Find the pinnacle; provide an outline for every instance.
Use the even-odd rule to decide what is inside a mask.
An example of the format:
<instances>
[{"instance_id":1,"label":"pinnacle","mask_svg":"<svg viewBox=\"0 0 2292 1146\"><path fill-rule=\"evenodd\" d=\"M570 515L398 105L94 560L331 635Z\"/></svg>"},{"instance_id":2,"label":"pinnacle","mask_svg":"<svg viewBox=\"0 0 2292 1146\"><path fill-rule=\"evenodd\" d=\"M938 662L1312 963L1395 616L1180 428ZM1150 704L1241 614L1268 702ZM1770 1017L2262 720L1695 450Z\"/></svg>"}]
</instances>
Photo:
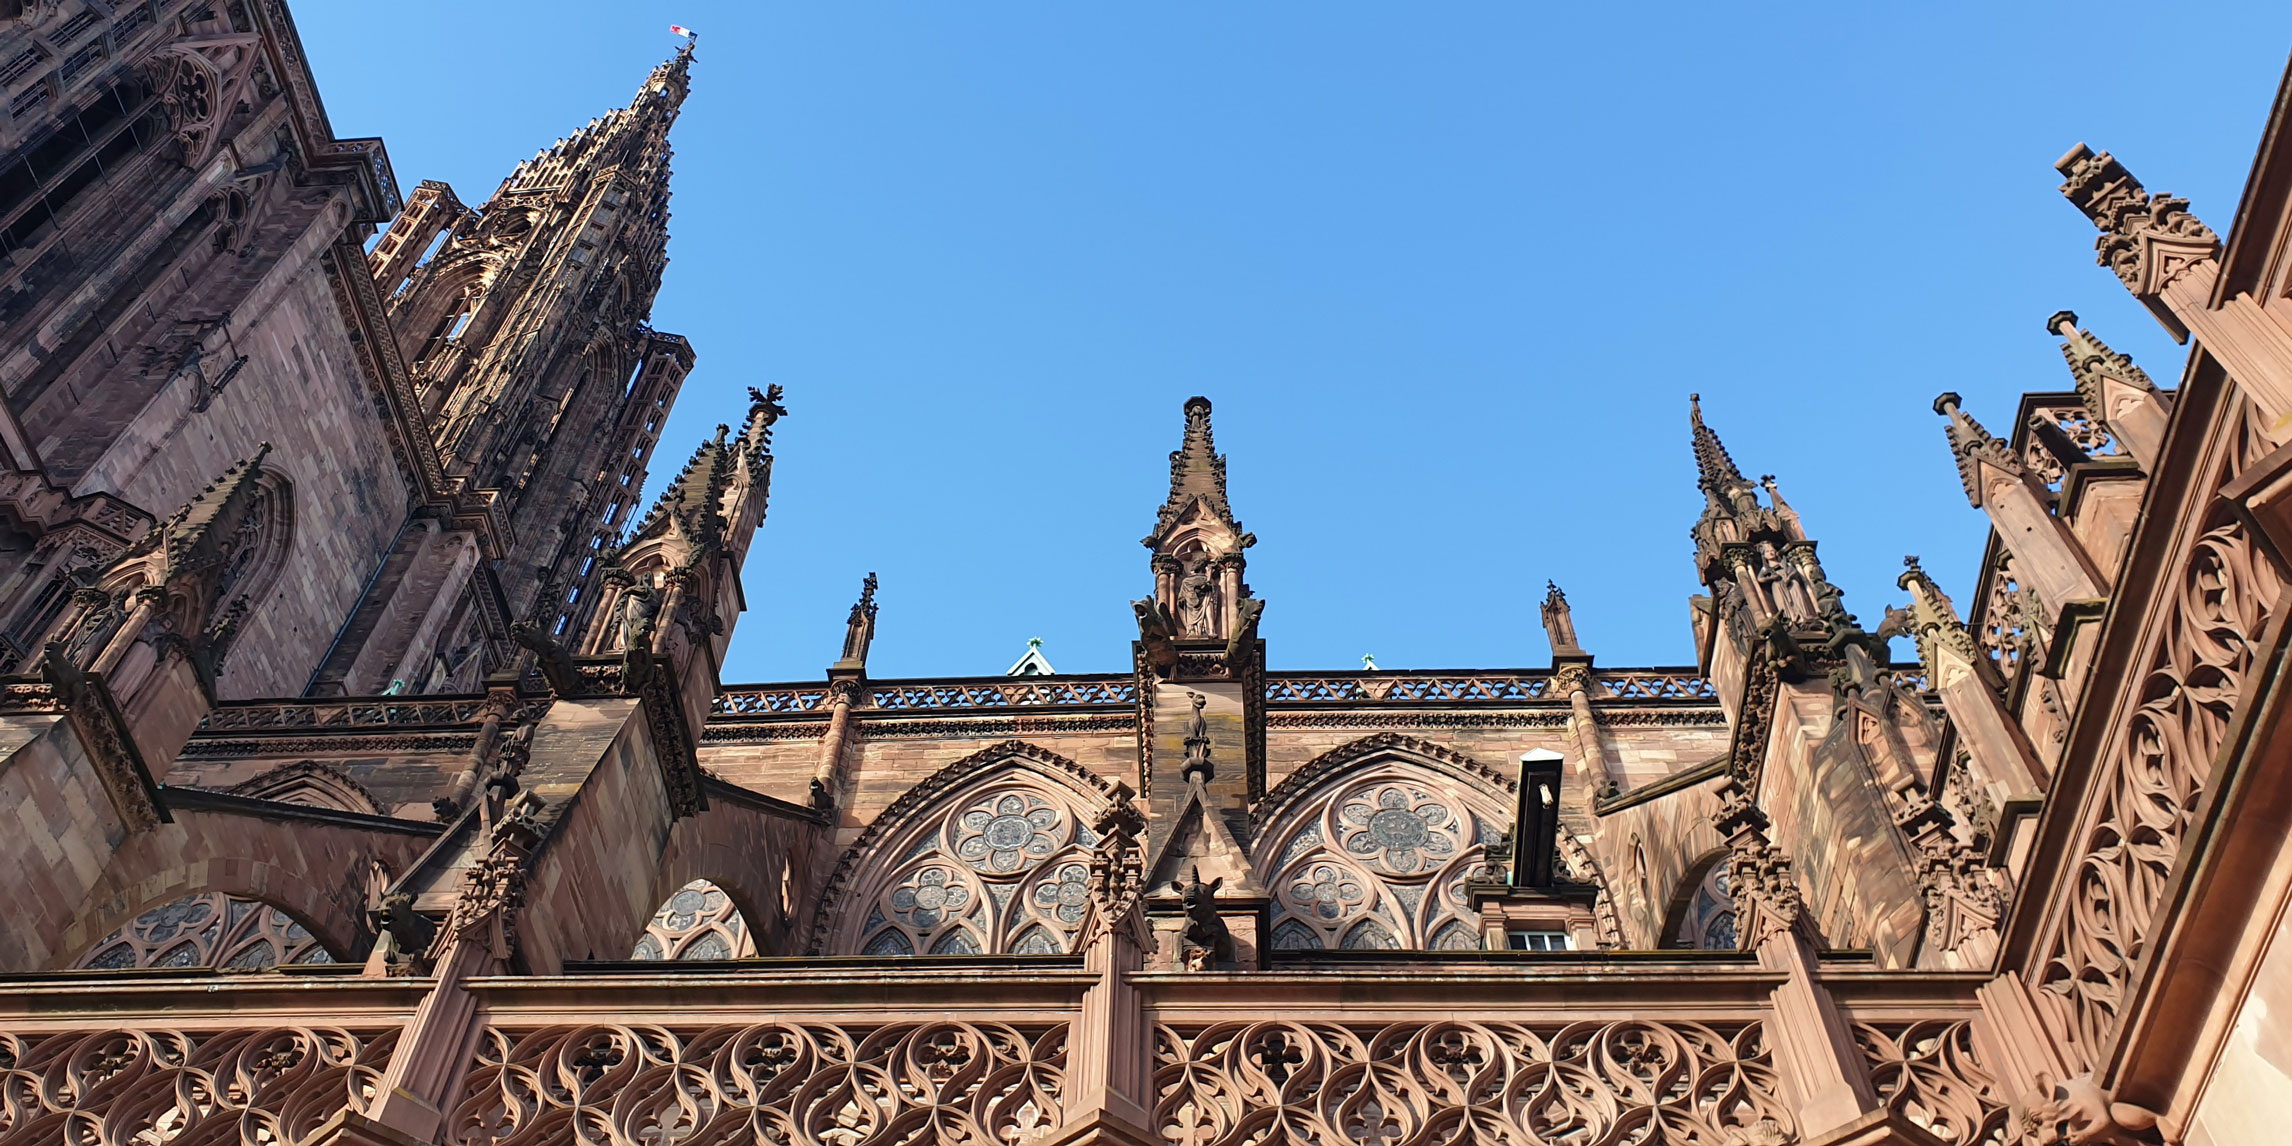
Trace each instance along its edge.
<instances>
[{"instance_id":1,"label":"pinnacle","mask_svg":"<svg viewBox=\"0 0 2292 1146\"><path fill-rule=\"evenodd\" d=\"M1197 501L1205 502L1211 512L1238 533L1241 525L1234 519L1226 494L1225 460L1215 449L1211 418L1212 403L1206 397L1194 396L1184 403L1185 425L1181 447L1170 454L1171 487L1153 535L1145 540L1151 548L1167 535L1185 509Z\"/></svg>"},{"instance_id":2,"label":"pinnacle","mask_svg":"<svg viewBox=\"0 0 2292 1146\"><path fill-rule=\"evenodd\" d=\"M1698 468L1698 485L1715 494L1720 494L1730 488L1748 484L1716 434L1705 424L1700 409L1700 394L1691 394L1691 432L1692 446Z\"/></svg>"}]
</instances>

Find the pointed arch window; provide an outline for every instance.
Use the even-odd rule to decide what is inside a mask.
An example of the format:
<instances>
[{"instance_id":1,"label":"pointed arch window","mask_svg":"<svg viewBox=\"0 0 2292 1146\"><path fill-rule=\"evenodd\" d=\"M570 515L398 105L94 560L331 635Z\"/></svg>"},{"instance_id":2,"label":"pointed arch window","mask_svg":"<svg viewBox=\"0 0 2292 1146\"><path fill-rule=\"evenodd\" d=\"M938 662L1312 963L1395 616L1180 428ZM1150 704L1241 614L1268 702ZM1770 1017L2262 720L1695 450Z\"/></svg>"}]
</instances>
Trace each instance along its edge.
<instances>
[{"instance_id":1,"label":"pointed arch window","mask_svg":"<svg viewBox=\"0 0 2292 1146\"><path fill-rule=\"evenodd\" d=\"M867 955L1061 954L1070 952L1087 911L1090 851L1098 843L1084 798L1063 785L1017 766L977 780L919 815L900 833L885 839L884 861L854 886L858 893L842 908L851 949Z\"/></svg>"},{"instance_id":2,"label":"pointed arch window","mask_svg":"<svg viewBox=\"0 0 2292 1146\"><path fill-rule=\"evenodd\" d=\"M1503 813L1494 793L1476 791L1431 769L1395 758L1350 771L1295 802L1289 815L1263 835L1257 863L1273 899L1271 945L1277 949L1476 949L1480 947L1478 916L1463 893L1466 878L1485 862L1486 848L1500 838Z\"/></svg>"},{"instance_id":3,"label":"pointed arch window","mask_svg":"<svg viewBox=\"0 0 2292 1146\"><path fill-rule=\"evenodd\" d=\"M263 902L218 892L191 894L152 909L96 943L74 966L86 969L213 967L225 970L260 970L279 965L333 963L334 958L307 929L281 910Z\"/></svg>"},{"instance_id":4,"label":"pointed arch window","mask_svg":"<svg viewBox=\"0 0 2292 1146\"><path fill-rule=\"evenodd\" d=\"M708 879L691 881L669 897L653 917L630 956L632 960L706 961L751 958L758 954L753 935L739 909L728 894Z\"/></svg>"},{"instance_id":5,"label":"pointed arch window","mask_svg":"<svg viewBox=\"0 0 2292 1146\"><path fill-rule=\"evenodd\" d=\"M1735 908L1731 890L1730 874L1727 853L1721 853L1705 863L1705 870L1695 889L1688 897L1677 925L1677 945L1686 948L1709 950L1736 950L1739 946Z\"/></svg>"}]
</instances>

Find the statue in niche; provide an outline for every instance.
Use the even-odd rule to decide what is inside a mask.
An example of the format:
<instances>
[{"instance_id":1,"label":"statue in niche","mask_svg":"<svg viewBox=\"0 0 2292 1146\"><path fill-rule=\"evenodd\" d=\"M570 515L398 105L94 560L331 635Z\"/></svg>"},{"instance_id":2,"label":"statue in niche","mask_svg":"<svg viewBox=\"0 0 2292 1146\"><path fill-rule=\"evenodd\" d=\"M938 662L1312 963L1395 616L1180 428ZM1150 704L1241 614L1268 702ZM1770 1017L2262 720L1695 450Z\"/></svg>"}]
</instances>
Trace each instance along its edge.
<instances>
[{"instance_id":1,"label":"statue in niche","mask_svg":"<svg viewBox=\"0 0 2292 1146\"><path fill-rule=\"evenodd\" d=\"M93 587L74 590L74 601L87 610L78 627L66 644L64 655L73 664L86 667L99 655L126 618L128 592L113 594Z\"/></svg>"},{"instance_id":2,"label":"statue in niche","mask_svg":"<svg viewBox=\"0 0 2292 1146\"><path fill-rule=\"evenodd\" d=\"M1201 552L1194 559L1180 583L1177 594L1178 618L1182 635L1188 637L1215 637L1218 617L1218 592L1213 571L1213 558Z\"/></svg>"}]
</instances>

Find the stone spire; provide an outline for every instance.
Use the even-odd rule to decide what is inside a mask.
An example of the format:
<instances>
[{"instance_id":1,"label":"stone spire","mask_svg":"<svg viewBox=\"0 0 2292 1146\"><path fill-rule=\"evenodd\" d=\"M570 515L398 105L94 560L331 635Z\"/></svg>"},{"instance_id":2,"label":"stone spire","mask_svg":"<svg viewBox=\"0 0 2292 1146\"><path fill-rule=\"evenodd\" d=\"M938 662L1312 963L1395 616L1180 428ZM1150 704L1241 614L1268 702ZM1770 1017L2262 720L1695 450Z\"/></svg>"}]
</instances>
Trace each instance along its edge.
<instances>
[{"instance_id":1,"label":"stone spire","mask_svg":"<svg viewBox=\"0 0 2292 1146\"><path fill-rule=\"evenodd\" d=\"M727 443L729 427L720 423L713 438L703 442L676 476L662 490L653 506L633 529L627 542L630 546L678 531L696 547L715 547L723 540L724 524L719 509L735 467L735 452Z\"/></svg>"},{"instance_id":2,"label":"stone spire","mask_svg":"<svg viewBox=\"0 0 2292 1146\"><path fill-rule=\"evenodd\" d=\"M875 599L878 583L876 574L870 571L864 579L861 595L852 607L847 620L847 629L841 657L831 670L831 675L837 671L854 671L864 674L869 650L874 636L878 607Z\"/></svg>"},{"instance_id":3,"label":"stone spire","mask_svg":"<svg viewBox=\"0 0 2292 1146\"><path fill-rule=\"evenodd\" d=\"M2013 453L2006 441L1996 437L1962 407L1962 400L1956 392L1945 392L1934 399L1934 411L1947 419L1945 431L1969 501L1976 509L1984 505L1985 468L2017 480L2026 472L2026 467Z\"/></svg>"},{"instance_id":4,"label":"stone spire","mask_svg":"<svg viewBox=\"0 0 2292 1146\"><path fill-rule=\"evenodd\" d=\"M1745 478L1716 434L1703 420L1699 394L1691 394L1691 444L1698 470L1697 483L1706 498L1705 508L1691 533L1697 544L1699 570L1706 585L1721 575L1730 547L1768 541L1777 544L1805 541L1795 514L1761 505L1757 485Z\"/></svg>"},{"instance_id":5,"label":"stone spire","mask_svg":"<svg viewBox=\"0 0 2292 1146\"><path fill-rule=\"evenodd\" d=\"M153 527L138 546L130 549L130 555L148 546L163 553L166 564L161 580L167 580L203 565L218 561L215 539L234 530L257 481L263 462L273 447L266 440L251 455L233 464L166 520Z\"/></svg>"},{"instance_id":6,"label":"stone spire","mask_svg":"<svg viewBox=\"0 0 2292 1146\"><path fill-rule=\"evenodd\" d=\"M1734 500L1738 493L1753 488L1735 464L1718 436L1704 421L1700 409L1700 394L1691 394L1691 431L1692 447L1698 469L1698 485L1712 501L1714 506L1726 506Z\"/></svg>"},{"instance_id":7,"label":"stone spire","mask_svg":"<svg viewBox=\"0 0 2292 1146\"><path fill-rule=\"evenodd\" d=\"M1243 551L1257 540L1241 528L1227 500L1225 459L1215 451L1208 398L1196 396L1185 402L1185 427L1181 447L1170 455L1171 485L1154 530L1142 543L1155 552L1150 563L1157 580L1154 600L1136 603L1147 642L1159 649L1170 639L1231 641L1254 637L1255 617L1262 608L1242 578L1245 562Z\"/></svg>"},{"instance_id":8,"label":"stone spire","mask_svg":"<svg viewBox=\"0 0 2292 1146\"><path fill-rule=\"evenodd\" d=\"M781 401L785 391L775 383L762 392L749 387L750 409L741 433L733 448L733 471L723 497L721 515L726 524L726 544L736 564L743 564L752 539L767 513L773 462L770 450L774 425L787 413Z\"/></svg>"},{"instance_id":9,"label":"stone spire","mask_svg":"<svg viewBox=\"0 0 2292 1146\"><path fill-rule=\"evenodd\" d=\"M1197 509L1241 536L1241 525L1234 517L1227 498L1225 457L1215 452L1211 416L1212 404L1206 397L1196 396L1184 403L1185 425L1181 447L1170 455L1171 484L1168 498L1159 512L1156 528L1142 544L1159 550L1180 525L1192 519ZM1243 547L1255 541L1253 536Z\"/></svg>"},{"instance_id":10,"label":"stone spire","mask_svg":"<svg viewBox=\"0 0 2292 1146\"><path fill-rule=\"evenodd\" d=\"M2077 314L2063 309L2048 319L2047 330L2064 339L2060 348L2090 417L2110 431L2127 453L2146 470L2153 468L2161 451L2170 408L2167 398L2129 357L2116 352L2091 332L2077 328Z\"/></svg>"},{"instance_id":11,"label":"stone spire","mask_svg":"<svg viewBox=\"0 0 2292 1146\"><path fill-rule=\"evenodd\" d=\"M554 631L580 628L598 595L591 555L623 527L646 480L651 455L695 356L685 340L646 325L666 268L672 149L667 138L690 88L690 46L652 70L626 107L607 112L517 165L478 211L464 209L444 185L425 185L370 259L447 477L506 521L507 551L486 563L482 576L496 580L510 615Z\"/></svg>"},{"instance_id":12,"label":"stone spire","mask_svg":"<svg viewBox=\"0 0 2292 1146\"><path fill-rule=\"evenodd\" d=\"M1579 645L1573 621L1571 609L1563 592L1554 582L1548 580L1546 596L1541 606L1541 616L1555 662L1580 659L1588 663L1591 656Z\"/></svg>"}]
</instances>

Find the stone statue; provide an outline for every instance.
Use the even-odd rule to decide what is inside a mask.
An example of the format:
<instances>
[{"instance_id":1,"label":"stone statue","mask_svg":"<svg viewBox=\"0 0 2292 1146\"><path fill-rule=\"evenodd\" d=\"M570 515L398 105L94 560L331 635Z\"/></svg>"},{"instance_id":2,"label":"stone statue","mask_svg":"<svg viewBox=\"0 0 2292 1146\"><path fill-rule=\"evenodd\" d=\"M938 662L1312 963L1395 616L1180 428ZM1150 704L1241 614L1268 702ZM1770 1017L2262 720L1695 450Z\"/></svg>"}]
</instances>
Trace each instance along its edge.
<instances>
[{"instance_id":1,"label":"stone statue","mask_svg":"<svg viewBox=\"0 0 2292 1146\"><path fill-rule=\"evenodd\" d=\"M1183 909L1187 920L1183 936L1184 961L1188 969L1198 971L1230 967L1235 959L1231 934L1216 907L1215 893L1222 885L1222 877L1203 883L1197 866L1191 873L1191 883L1180 887Z\"/></svg>"},{"instance_id":2,"label":"stone statue","mask_svg":"<svg viewBox=\"0 0 2292 1146\"><path fill-rule=\"evenodd\" d=\"M1216 608L1217 587L1212 572L1212 558L1204 554L1193 563L1178 587L1177 601L1181 634L1187 637L1214 637L1217 623Z\"/></svg>"}]
</instances>

